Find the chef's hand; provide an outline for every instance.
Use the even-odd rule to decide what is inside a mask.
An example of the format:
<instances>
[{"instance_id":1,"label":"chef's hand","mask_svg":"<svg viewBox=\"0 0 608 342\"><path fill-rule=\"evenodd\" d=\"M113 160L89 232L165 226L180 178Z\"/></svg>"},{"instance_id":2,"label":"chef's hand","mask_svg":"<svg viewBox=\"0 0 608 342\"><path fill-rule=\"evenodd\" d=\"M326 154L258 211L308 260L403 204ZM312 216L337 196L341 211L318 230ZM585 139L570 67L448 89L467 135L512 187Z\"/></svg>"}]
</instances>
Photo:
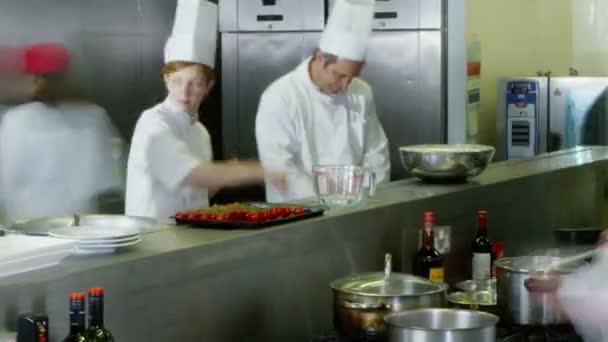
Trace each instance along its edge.
<instances>
[{"instance_id":1,"label":"chef's hand","mask_svg":"<svg viewBox=\"0 0 608 342\"><path fill-rule=\"evenodd\" d=\"M528 279L524 281L524 286L530 294L533 301L541 302L545 303L549 302L552 307L559 312L563 312L557 293L561 285L561 280L559 272L551 271L531 271Z\"/></svg>"}]
</instances>

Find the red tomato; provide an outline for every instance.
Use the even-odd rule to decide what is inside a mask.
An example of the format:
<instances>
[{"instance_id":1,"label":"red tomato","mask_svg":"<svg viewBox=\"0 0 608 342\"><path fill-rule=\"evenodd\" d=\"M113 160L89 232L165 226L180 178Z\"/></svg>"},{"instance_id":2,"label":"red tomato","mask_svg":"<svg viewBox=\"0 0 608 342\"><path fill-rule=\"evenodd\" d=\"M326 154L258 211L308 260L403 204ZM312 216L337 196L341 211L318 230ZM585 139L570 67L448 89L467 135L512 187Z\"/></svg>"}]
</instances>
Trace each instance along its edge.
<instances>
[{"instance_id":1,"label":"red tomato","mask_svg":"<svg viewBox=\"0 0 608 342\"><path fill-rule=\"evenodd\" d=\"M251 222L259 222L260 220L260 215L258 213L254 213L252 212L247 214L247 220Z\"/></svg>"},{"instance_id":2,"label":"red tomato","mask_svg":"<svg viewBox=\"0 0 608 342\"><path fill-rule=\"evenodd\" d=\"M194 213L190 213L192 214L188 214L187 217L188 220L196 220L198 219L198 215Z\"/></svg>"},{"instance_id":3,"label":"red tomato","mask_svg":"<svg viewBox=\"0 0 608 342\"><path fill-rule=\"evenodd\" d=\"M274 219L281 218L283 215L282 210L279 208L272 208L269 213L270 213L270 219Z\"/></svg>"},{"instance_id":4,"label":"red tomato","mask_svg":"<svg viewBox=\"0 0 608 342\"><path fill-rule=\"evenodd\" d=\"M217 216L216 219L217 220L221 221L225 221L230 220L229 214L221 214Z\"/></svg>"},{"instance_id":5,"label":"red tomato","mask_svg":"<svg viewBox=\"0 0 608 342\"><path fill-rule=\"evenodd\" d=\"M186 214L182 212L179 212L174 216L178 219L182 219L186 218Z\"/></svg>"},{"instance_id":6,"label":"red tomato","mask_svg":"<svg viewBox=\"0 0 608 342\"><path fill-rule=\"evenodd\" d=\"M282 212L282 216L284 217L288 217L292 215L292 209L287 207L283 208L281 208Z\"/></svg>"},{"instance_id":7,"label":"red tomato","mask_svg":"<svg viewBox=\"0 0 608 342\"><path fill-rule=\"evenodd\" d=\"M299 207L293 210L293 213L296 215L300 215L304 214L304 209Z\"/></svg>"}]
</instances>

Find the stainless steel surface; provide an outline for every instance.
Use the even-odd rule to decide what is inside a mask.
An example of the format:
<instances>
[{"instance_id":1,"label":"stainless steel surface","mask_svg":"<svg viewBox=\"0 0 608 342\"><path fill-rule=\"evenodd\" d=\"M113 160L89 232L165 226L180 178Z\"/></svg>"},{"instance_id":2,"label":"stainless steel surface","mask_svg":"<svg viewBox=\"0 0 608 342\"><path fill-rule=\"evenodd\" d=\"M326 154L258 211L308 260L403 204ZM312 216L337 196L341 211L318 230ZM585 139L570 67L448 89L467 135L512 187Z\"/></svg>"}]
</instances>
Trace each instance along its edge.
<instances>
[{"instance_id":1,"label":"stainless steel surface","mask_svg":"<svg viewBox=\"0 0 608 342\"><path fill-rule=\"evenodd\" d=\"M549 137L547 134L548 120L548 96L547 92L548 88L548 79L543 77L519 77L515 78L500 78L497 83L497 109L496 113L497 133L497 141L496 160L501 161L506 159L507 147L507 108L506 99L504 95L506 92L507 82L517 80L532 80L538 82L539 89L538 94L538 100L539 106L538 108L540 136L539 141L539 150L542 152L547 152L547 144Z\"/></svg>"},{"instance_id":2,"label":"stainless steel surface","mask_svg":"<svg viewBox=\"0 0 608 342\"><path fill-rule=\"evenodd\" d=\"M284 0L274 1L274 5L264 5L264 1L238 0L223 0L219 2L220 24L220 30L223 32L235 32L286 31L309 31L313 30L319 31L324 28L325 16L324 0L311 0L307 1L291 0Z\"/></svg>"},{"instance_id":3,"label":"stainless steel surface","mask_svg":"<svg viewBox=\"0 0 608 342\"><path fill-rule=\"evenodd\" d=\"M443 307L447 306L446 297L448 285L434 283L427 279L422 278L407 274L392 273L388 279L385 272L359 274L335 280L330 283L330 287L333 289L334 325L340 333L351 338L379 336L385 332L384 316L388 313L420 308L437 307Z\"/></svg>"},{"instance_id":4,"label":"stainless steel surface","mask_svg":"<svg viewBox=\"0 0 608 342\"><path fill-rule=\"evenodd\" d=\"M73 227L77 227L80 226L80 214L78 213L74 213L72 225Z\"/></svg>"},{"instance_id":5,"label":"stainless steel surface","mask_svg":"<svg viewBox=\"0 0 608 342\"><path fill-rule=\"evenodd\" d=\"M274 33L228 33L222 34L222 66L223 87L222 91L223 109L224 154L227 158L237 156L244 158L253 158L257 157L255 134L255 118L260 97L263 92L272 82L293 69L303 60L310 55L316 46L320 37L320 32L278 32Z\"/></svg>"},{"instance_id":6,"label":"stainless steel surface","mask_svg":"<svg viewBox=\"0 0 608 342\"><path fill-rule=\"evenodd\" d=\"M457 289L467 292L482 291L496 291L496 279L490 279L488 280L467 280L459 282L455 285Z\"/></svg>"},{"instance_id":7,"label":"stainless steel surface","mask_svg":"<svg viewBox=\"0 0 608 342\"><path fill-rule=\"evenodd\" d=\"M441 143L445 141L444 130L445 104L442 81L442 33L431 31L377 31L372 34L367 55L366 64L361 77L369 83L373 90L378 114L389 141L391 162L391 179L403 178L407 173L400 167L399 146L427 143Z\"/></svg>"},{"instance_id":8,"label":"stainless steel surface","mask_svg":"<svg viewBox=\"0 0 608 342\"><path fill-rule=\"evenodd\" d=\"M48 235L48 232L53 229L79 225L88 226L97 226L123 228L136 228L144 231L158 224L156 220L149 218L118 215L81 215L79 218L79 224L75 224L75 217L63 217L41 218L22 220L18 221L9 227L10 230L30 235Z\"/></svg>"},{"instance_id":9,"label":"stainless steel surface","mask_svg":"<svg viewBox=\"0 0 608 342\"><path fill-rule=\"evenodd\" d=\"M574 147L566 145L566 122L569 110L583 111L585 114L584 122L591 127L587 131L588 136L583 138L583 143L587 145L608 145L608 78L602 77L551 77L549 84L550 133L556 143L550 150L551 151ZM586 94L574 94L573 92L579 90L584 90ZM568 103L569 100L579 100L576 104ZM589 106L586 108L576 108L584 105ZM597 107L592 109L593 105Z\"/></svg>"},{"instance_id":10,"label":"stainless steel surface","mask_svg":"<svg viewBox=\"0 0 608 342\"><path fill-rule=\"evenodd\" d=\"M522 325L547 325L568 323L568 319L558 307L551 294L543 293L530 293L526 285L527 281L531 278L531 272L550 263L559 261L559 257L541 256L526 256L522 257L503 258L495 263L497 270L497 296L500 315L503 320ZM562 277L566 278L576 267L568 266L558 270ZM548 278L549 274L535 274L534 278Z\"/></svg>"},{"instance_id":11,"label":"stainless steel surface","mask_svg":"<svg viewBox=\"0 0 608 342\"><path fill-rule=\"evenodd\" d=\"M493 240L504 240L507 255L524 255L527 251L545 246L554 227L606 226L601 219L606 204L604 193L608 163L608 148L591 148L567 151L540 157L532 161L513 161L493 164L472 182L454 185L425 184L415 179L398 181L379 187L375 200L360 207L329 211L323 217L261 230L222 231L211 229L172 228L144 235L142 243L133 251L101 256L72 256L53 267L0 279L0 327L14 328L15 318L21 312L45 312L58 319L50 331L52 340L61 340L68 332L64 299L72 291L98 285L106 288L106 325L123 341L308 341L311 337L333 330L330 281L351 274L382 270L384 254L391 252L394 270L405 273L411 272L411 259L416 250L416 237L423 211L431 208L441 214L440 219L452 226L452 249L446 261L446 282L460 282L470 267L470 243L474 214L481 206L492 214L491 231ZM160 325L164 329L149 329ZM537 208L542 201L544 210Z\"/></svg>"},{"instance_id":12,"label":"stainless steel surface","mask_svg":"<svg viewBox=\"0 0 608 342\"><path fill-rule=\"evenodd\" d=\"M404 146L399 148L403 167L412 175L425 180L448 180L453 179L460 180L476 176L482 173L490 164L495 151L495 147L482 145L432 145L422 145Z\"/></svg>"},{"instance_id":13,"label":"stainless steel surface","mask_svg":"<svg viewBox=\"0 0 608 342\"><path fill-rule=\"evenodd\" d=\"M390 315L385 318L385 321L388 326L387 342L419 342L423 341L434 342L440 341L461 342L468 342L472 341L481 342L494 342L496 339L496 325L500 319L496 316L488 313L476 311L448 309L422 309L420 310L413 310Z\"/></svg>"},{"instance_id":14,"label":"stainless steel surface","mask_svg":"<svg viewBox=\"0 0 608 342\"><path fill-rule=\"evenodd\" d=\"M398 1L376 1L375 8L375 17L373 27L376 30L407 30L430 29L438 29L442 28L442 0L400 0ZM332 9L336 0L328 0L328 8Z\"/></svg>"}]
</instances>

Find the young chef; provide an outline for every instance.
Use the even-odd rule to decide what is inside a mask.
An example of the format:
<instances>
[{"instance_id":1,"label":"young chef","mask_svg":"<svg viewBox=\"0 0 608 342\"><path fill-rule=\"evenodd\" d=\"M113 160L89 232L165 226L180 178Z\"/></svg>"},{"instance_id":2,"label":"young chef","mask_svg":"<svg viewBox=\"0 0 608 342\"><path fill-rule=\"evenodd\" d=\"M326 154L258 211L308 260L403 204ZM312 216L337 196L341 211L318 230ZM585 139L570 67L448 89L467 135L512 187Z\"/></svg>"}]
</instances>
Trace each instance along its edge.
<instances>
[{"instance_id":1,"label":"young chef","mask_svg":"<svg viewBox=\"0 0 608 342\"><path fill-rule=\"evenodd\" d=\"M371 33L374 9L374 0L337 0L326 28L321 38L318 49L295 69L270 85L263 94L259 106L256 121L256 137L260 158L265 168L272 170L288 170L288 191L281 193L271 184L266 184L267 201L272 202L287 201L316 196L312 171L313 165L330 164L358 165L371 168L378 182L389 181L390 164L387 139L376 112L372 91L369 85L357 77L363 68L367 43Z\"/></svg>"},{"instance_id":2,"label":"young chef","mask_svg":"<svg viewBox=\"0 0 608 342\"><path fill-rule=\"evenodd\" d=\"M214 85L214 70L217 29L217 6L204 0L178 0L173 32L165 45L165 65L161 72L169 95L165 101L143 112L137 123L132 141L127 174L126 215L151 217L167 223L170 216L180 211L209 206L209 199L219 188L264 181L265 172L258 162L246 161L213 162L210 136L206 129L199 121L199 107ZM270 176L274 181L281 176Z\"/></svg>"},{"instance_id":3,"label":"young chef","mask_svg":"<svg viewBox=\"0 0 608 342\"><path fill-rule=\"evenodd\" d=\"M20 94L28 96L27 102L11 108L3 115L0 127L0 188L3 193L0 208L7 224L20 219L50 216L70 216L74 213L99 213L105 196L124 193L124 179L120 176L125 167L115 156L121 140L106 111L98 106L81 99L68 80L67 75L71 59L67 47L57 43L41 43L25 47L19 53L23 75L19 76Z\"/></svg>"}]
</instances>

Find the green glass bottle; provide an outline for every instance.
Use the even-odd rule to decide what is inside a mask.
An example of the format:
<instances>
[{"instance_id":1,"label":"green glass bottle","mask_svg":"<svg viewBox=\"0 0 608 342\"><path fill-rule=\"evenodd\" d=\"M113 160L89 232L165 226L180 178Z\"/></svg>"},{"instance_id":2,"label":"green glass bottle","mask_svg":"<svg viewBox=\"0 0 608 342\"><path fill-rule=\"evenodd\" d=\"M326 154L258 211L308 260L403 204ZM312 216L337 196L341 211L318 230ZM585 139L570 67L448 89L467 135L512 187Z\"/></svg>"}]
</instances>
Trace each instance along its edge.
<instances>
[{"instance_id":1,"label":"green glass bottle","mask_svg":"<svg viewBox=\"0 0 608 342\"><path fill-rule=\"evenodd\" d=\"M104 289L100 287L89 288L88 296L89 300L89 327L86 332L86 336L89 342L115 342L114 338L111 332L104 327Z\"/></svg>"}]
</instances>

